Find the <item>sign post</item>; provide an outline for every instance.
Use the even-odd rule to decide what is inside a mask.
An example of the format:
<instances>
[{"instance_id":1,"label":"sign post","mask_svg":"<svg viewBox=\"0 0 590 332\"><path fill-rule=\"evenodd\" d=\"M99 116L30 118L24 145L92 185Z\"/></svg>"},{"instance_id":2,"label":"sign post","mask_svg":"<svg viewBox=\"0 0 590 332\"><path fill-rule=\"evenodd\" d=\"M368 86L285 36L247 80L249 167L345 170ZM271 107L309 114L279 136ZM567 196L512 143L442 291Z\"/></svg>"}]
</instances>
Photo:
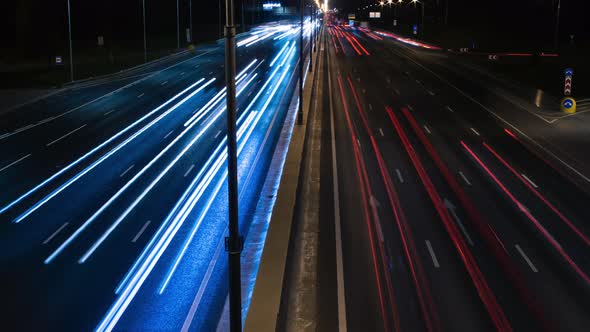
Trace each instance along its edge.
<instances>
[{"instance_id":1,"label":"sign post","mask_svg":"<svg viewBox=\"0 0 590 332\"><path fill-rule=\"evenodd\" d=\"M576 103L575 99L571 97L572 88L573 68L566 68L564 72L565 73L564 92L565 97L566 98L562 99L560 107L563 112L572 114L576 112Z\"/></svg>"}]
</instances>

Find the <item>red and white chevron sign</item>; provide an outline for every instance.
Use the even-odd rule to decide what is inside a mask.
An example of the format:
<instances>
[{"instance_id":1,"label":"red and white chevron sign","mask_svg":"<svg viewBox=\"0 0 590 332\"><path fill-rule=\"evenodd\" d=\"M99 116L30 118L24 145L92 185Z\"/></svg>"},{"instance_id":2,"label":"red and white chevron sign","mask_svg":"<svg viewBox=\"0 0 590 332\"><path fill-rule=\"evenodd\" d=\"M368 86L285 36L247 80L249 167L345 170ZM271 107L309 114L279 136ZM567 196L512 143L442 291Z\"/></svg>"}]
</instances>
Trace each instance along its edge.
<instances>
[{"instance_id":1,"label":"red and white chevron sign","mask_svg":"<svg viewBox=\"0 0 590 332\"><path fill-rule=\"evenodd\" d=\"M573 70L571 69L566 69L565 72L565 79L564 94L565 96L569 96L571 95L572 87L572 82Z\"/></svg>"}]
</instances>

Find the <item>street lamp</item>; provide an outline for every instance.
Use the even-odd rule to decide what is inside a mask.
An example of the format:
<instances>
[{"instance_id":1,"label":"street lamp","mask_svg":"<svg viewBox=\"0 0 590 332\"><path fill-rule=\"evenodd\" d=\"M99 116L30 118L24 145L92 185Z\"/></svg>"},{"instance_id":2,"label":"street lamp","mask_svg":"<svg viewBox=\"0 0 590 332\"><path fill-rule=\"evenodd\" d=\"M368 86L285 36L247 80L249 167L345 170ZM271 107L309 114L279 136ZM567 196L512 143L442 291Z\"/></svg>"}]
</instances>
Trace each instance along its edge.
<instances>
[{"instance_id":1,"label":"street lamp","mask_svg":"<svg viewBox=\"0 0 590 332\"><path fill-rule=\"evenodd\" d=\"M556 16L554 34L554 47L556 51L559 47L559 30L560 18L561 0L557 0L557 5Z\"/></svg>"},{"instance_id":2,"label":"street lamp","mask_svg":"<svg viewBox=\"0 0 590 332\"><path fill-rule=\"evenodd\" d=\"M420 29L422 34L423 34L425 22L425 4L424 0L420 2L421 1L415 0L410 1L413 3L416 8L417 8L417 3L420 3L421 5L421 18L420 25L421 29Z\"/></svg>"},{"instance_id":3,"label":"street lamp","mask_svg":"<svg viewBox=\"0 0 590 332\"><path fill-rule=\"evenodd\" d=\"M299 101L297 121L297 124L302 125L303 123L303 72L304 74L303 65L303 38L304 18L305 0L300 0L300 20L299 43Z\"/></svg>"},{"instance_id":4,"label":"street lamp","mask_svg":"<svg viewBox=\"0 0 590 332\"><path fill-rule=\"evenodd\" d=\"M144 63L147 63L147 46L146 27L146 13L145 0L142 0L142 4L143 20L143 36L144 56Z\"/></svg>"},{"instance_id":5,"label":"street lamp","mask_svg":"<svg viewBox=\"0 0 590 332\"><path fill-rule=\"evenodd\" d=\"M180 47L180 31L179 24L180 26L179 17L179 0L177 0L176 6L177 12L176 10L177 20L177 49L181 48Z\"/></svg>"},{"instance_id":6,"label":"street lamp","mask_svg":"<svg viewBox=\"0 0 590 332\"><path fill-rule=\"evenodd\" d=\"M189 17L190 23L189 21L190 37L190 43L194 42L193 41L193 27L192 10L192 0L190 0L189 3Z\"/></svg>"},{"instance_id":7,"label":"street lamp","mask_svg":"<svg viewBox=\"0 0 590 332\"><path fill-rule=\"evenodd\" d=\"M237 120L236 101L236 42L235 38L236 32L234 16L234 0L226 0L225 51L225 79L227 95L226 99L227 121L228 188L229 221L228 225L229 235L225 240L228 257L229 279L229 310L230 332L238 332L242 331L241 283L240 256L243 246L243 240L239 232L238 197L237 152L236 124Z\"/></svg>"},{"instance_id":8,"label":"street lamp","mask_svg":"<svg viewBox=\"0 0 590 332\"><path fill-rule=\"evenodd\" d=\"M67 7L68 25L69 45L69 52L70 72L70 78L73 83L74 80L74 71L73 60L72 39L72 34L71 19L70 0L68 0L67 3Z\"/></svg>"}]
</instances>

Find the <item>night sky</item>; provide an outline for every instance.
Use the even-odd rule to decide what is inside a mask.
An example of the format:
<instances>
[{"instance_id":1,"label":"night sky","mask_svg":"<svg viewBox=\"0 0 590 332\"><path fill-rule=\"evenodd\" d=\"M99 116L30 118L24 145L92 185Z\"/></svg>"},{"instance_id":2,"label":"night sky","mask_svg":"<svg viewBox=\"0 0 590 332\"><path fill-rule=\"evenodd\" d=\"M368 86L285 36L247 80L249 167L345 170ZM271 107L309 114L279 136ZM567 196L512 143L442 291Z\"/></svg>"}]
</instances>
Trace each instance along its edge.
<instances>
[{"instance_id":1,"label":"night sky","mask_svg":"<svg viewBox=\"0 0 590 332\"><path fill-rule=\"evenodd\" d=\"M531 33L548 26L549 31L553 29L555 0L448 0L450 8L450 20L452 24L467 27L471 25L487 25L494 28L503 29L521 29ZM590 6L586 0L561 0L562 9L561 16L562 23L561 28L565 35L571 33L590 38L590 22L588 18ZM378 0L332 0L332 5L350 10L370 4L378 3ZM430 3L437 3L444 4L444 0L424 0Z\"/></svg>"},{"instance_id":2,"label":"night sky","mask_svg":"<svg viewBox=\"0 0 590 332\"><path fill-rule=\"evenodd\" d=\"M67 46L66 0L21 0L11 1L1 1L0 16L4 27L2 48L11 53L20 53L24 56L35 54L49 54L62 53ZM468 29L472 26L481 26L507 34L513 31L526 35L550 34L553 28L553 15L552 4L554 0L506 0L502 1L484 0L450 0L450 22L456 26ZM73 16L72 20L74 40L80 45L96 43L97 35L104 35L107 42L113 40L134 47L141 44L142 32L141 0L105 0L99 1L71 0ZM148 35L151 40L164 40L171 44L162 47L173 47L175 43L176 25L176 0L146 0L147 8ZM577 39L590 39L590 20L584 19L590 9L584 0L562 0L562 35L567 36L571 33L575 33ZM193 0L194 12L195 36L209 39L217 32L219 18L218 1ZM359 6L378 2L375 0L332 0L330 7L335 7L354 9ZM180 0L181 12L181 30L188 25L188 0ZM250 4L253 0L247 0L245 4ZM282 1L294 3L298 1ZM242 2L236 1L237 6Z\"/></svg>"}]
</instances>

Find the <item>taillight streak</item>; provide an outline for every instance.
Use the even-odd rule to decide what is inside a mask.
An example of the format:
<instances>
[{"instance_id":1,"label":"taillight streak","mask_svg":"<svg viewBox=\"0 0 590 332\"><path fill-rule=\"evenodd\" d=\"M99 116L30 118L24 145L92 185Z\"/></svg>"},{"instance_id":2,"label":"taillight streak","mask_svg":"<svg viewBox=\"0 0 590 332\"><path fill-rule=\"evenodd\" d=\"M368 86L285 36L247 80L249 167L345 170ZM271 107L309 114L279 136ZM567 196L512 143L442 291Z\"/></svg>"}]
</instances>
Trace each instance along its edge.
<instances>
[{"instance_id":1,"label":"taillight streak","mask_svg":"<svg viewBox=\"0 0 590 332\"><path fill-rule=\"evenodd\" d=\"M470 251L455 224L452 220L432 182L426 171L397 118L390 107L386 107L387 112L425 188L450 237L460 256L492 321L498 330L503 331L512 331L512 328L483 275Z\"/></svg>"},{"instance_id":2,"label":"taillight streak","mask_svg":"<svg viewBox=\"0 0 590 332\"><path fill-rule=\"evenodd\" d=\"M352 122L349 115L348 108L344 94L341 77L338 77L338 83L341 95L346 118L351 138L351 143L353 147L358 178L361 189L364 216L367 225L371 246L372 258L379 290L379 295L384 326L386 331L389 331L389 324L385 310L385 300L382 293L381 277L379 271L379 264L377 260L374 236L371 224L371 219L367 202L367 197L372 197L372 192L361 153L358 149L357 139ZM399 318L391 284L390 276L385 268L387 264L384 254L383 242L378 241L381 252L380 252L386 279L391 304L394 323L395 327L395 331L400 331Z\"/></svg>"},{"instance_id":3,"label":"taillight streak","mask_svg":"<svg viewBox=\"0 0 590 332\"><path fill-rule=\"evenodd\" d=\"M588 245L590 245L590 240L564 215L552 204L537 190L520 174L504 159L493 149L486 143L484 141L483 145L508 169L523 183L548 207L571 229Z\"/></svg>"},{"instance_id":4,"label":"taillight streak","mask_svg":"<svg viewBox=\"0 0 590 332\"><path fill-rule=\"evenodd\" d=\"M373 149L378 161L380 172L384 182L392 210L395 217L396 225L400 233L405 255L408 262L420 304L426 327L428 331L436 331L440 330L440 321L427 283L424 277L424 271L419 258L416 256L417 250L413 240L413 236L402 209L397 192L396 192L381 153L376 142L360 103L353 84L349 76L347 79L354 97L356 105L365 128L370 137L371 142ZM426 297L428 302L424 301Z\"/></svg>"},{"instance_id":5,"label":"taillight streak","mask_svg":"<svg viewBox=\"0 0 590 332\"><path fill-rule=\"evenodd\" d=\"M436 151L427 137L412 115L406 108L402 110L411 127L442 174L445 180L455 194L468 216L484 240L491 249L500 265L509 278L515 285L517 291L531 311L539 321L543 321L545 326L550 326L546 319L545 310L541 307L536 299L532 294L525 280L517 267L509 255L503 243L489 224L481 215L477 210L474 203L465 192L457 180L452 174L447 165Z\"/></svg>"},{"instance_id":6,"label":"taillight streak","mask_svg":"<svg viewBox=\"0 0 590 332\"><path fill-rule=\"evenodd\" d=\"M484 170L500 188L515 204L519 210L523 212L526 217L527 217L546 239L555 249L587 284L590 284L590 279L571 258L563 249L561 246L553 237L538 221L523 204L514 197L514 196L480 159L462 140L461 144L469 154Z\"/></svg>"}]
</instances>

